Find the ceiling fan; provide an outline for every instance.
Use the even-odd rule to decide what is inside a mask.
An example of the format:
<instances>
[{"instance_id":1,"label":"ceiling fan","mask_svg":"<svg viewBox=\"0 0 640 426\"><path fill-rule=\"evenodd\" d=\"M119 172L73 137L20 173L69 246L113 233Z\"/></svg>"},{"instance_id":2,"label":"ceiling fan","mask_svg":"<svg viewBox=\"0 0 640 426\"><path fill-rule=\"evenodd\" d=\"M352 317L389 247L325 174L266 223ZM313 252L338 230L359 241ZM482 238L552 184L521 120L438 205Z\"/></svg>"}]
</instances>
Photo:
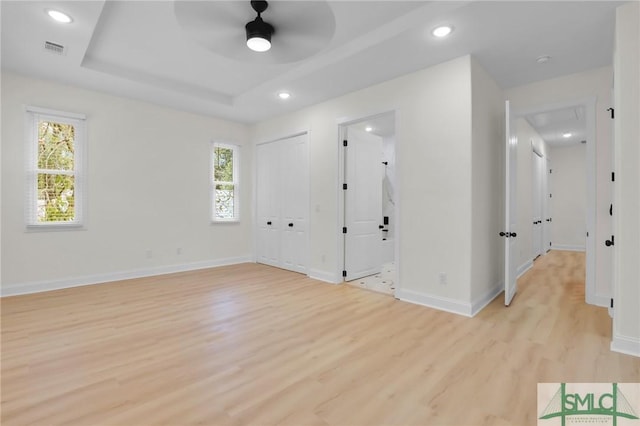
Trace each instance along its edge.
<instances>
[{"instance_id":1,"label":"ceiling fan","mask_svg":"<svg viewBox=\"0 0 640 426\"><path fill-rule=\"evenodd\" d=\"M236 61L264 64L282 64L300 61L314 55L329 45L334 35L336 23L332 8L327 1L291 0L284 1L272 0L268 2L263 0L241 1L214 1L183 0L174 2L173 9L178 25L184 34L211 52ZM252 46L257 46L258 51L268 51L268 54L256 53ZM272 40L273 33L277 31L277 37ZM262 17L264 12L267 23Z\"/></svg>"},{"instance_id":2,"label":"ceiling fan","mask_svg":"<svg viewBox=\"0 0 640 426\"><path fill-rule=\"evenodd\" d=\"M264 21L261 17L261 13L265 11L268 6L268 2L264 0L251 0L250 2L252 7L257 13L257 17L252 21L246 24L245 27L247 42L247 46L252 50L258 52L263 52L268 51L271 47L271 37L274 32L274 27L270 24Z\"/></svg>"}]
</instances>

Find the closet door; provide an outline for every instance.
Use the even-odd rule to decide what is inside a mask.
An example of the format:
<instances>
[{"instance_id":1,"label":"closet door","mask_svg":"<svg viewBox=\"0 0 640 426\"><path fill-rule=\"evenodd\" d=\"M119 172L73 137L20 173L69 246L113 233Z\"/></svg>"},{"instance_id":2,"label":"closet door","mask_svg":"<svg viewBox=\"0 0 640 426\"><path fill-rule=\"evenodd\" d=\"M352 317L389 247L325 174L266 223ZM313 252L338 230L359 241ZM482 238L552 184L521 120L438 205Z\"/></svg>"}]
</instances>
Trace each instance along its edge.
<instances>
[{"instance_id":1,"label":"closet door","mask_svg":"<svg viewBox=\"0 0 640 426\"><path fill-rule=\"evenodd\" d=\"M279 152L279 146L275 143L257 145L256 157L257 179L257 232L256 249L258 262L274 266L280 266L280 231L281 227L280 208L282 192L280 186L281 176L279 164L280 157Z\"/></svg>"},{"instance_id":2,"label":"closet door","mask_svg":"<svg viewBox=\"0 0 640 426\"><path fill-rule=\"evenodd\" d=\"M308 166L307 135L302 135L281 141L282 177L282 229L281 264L283 268L302 273L307 273L307 254L308 198Z\"/></svg>"},{"instance_id":3,"label":"closet door","mask_svg":"<svg viewBox=\"0 0 640 426\"><path fill-rule=\"evenodd\" d=\"M307 274L308 197L308 167L307 134L256 146L256 173L257 217L256 258L257 262Z\"/></svg>"}]
</instances>

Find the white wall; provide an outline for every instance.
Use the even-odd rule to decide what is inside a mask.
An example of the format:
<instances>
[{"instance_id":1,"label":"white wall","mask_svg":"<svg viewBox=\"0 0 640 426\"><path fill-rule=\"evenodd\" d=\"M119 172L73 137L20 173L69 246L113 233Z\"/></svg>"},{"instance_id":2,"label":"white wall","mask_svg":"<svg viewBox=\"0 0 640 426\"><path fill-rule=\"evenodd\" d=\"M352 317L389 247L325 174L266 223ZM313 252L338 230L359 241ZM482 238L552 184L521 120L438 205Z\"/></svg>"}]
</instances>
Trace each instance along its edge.
<instances>
[{"instance_id":1,"label":"white wall","mask_svg":"<svg viewBox=\"0 0 640 426\"><path fill-rule=\"evenodd\" d=\"M520 273L532 265L533 255L533 183L532 156L536 155L533 151L533 147L542 154L545 159L549 157L549 150L547 145L537 132L531 126L524 118L518 118L515 120L517 143L517 180L516 184L517 190L517 223L518 245L518 269Z\"/></svg>"},{"instance_id":2,"label":"white wall","mask_svg":"<svg viewBox=\"0 0 640 426\"><path fill-rule=\"evenodd\" d=\"M339 258L340 248L338 206L338 160L339 156L338 123L396 109L396 159L397 199L399 203L399 274L400 288L396 296L420 303L443 306L458 311L469 308L471 265L471 59L466 56L318 104L293 113L259 123L254 127L252 140L258 142L294 132L298 129L310 129L310 191L311 203L310 234L311 244L310 263L311 275L333 281L339 281L338 272L342 266ZM447 274L447 285L439 284L439 273Z\"/></svg>"},{"instance_id":3,"label":"white wall","mask_svg":"<svg viewBox=\"0 0 640 426\"><path fill-rule=\"evenodd\" d=\"M470 57L466 56L288 114L259 123L254 127L252 139L259 142L295 132L299 129L310 129L311 182L310 261L311 276L339 283L341 241L338 231L341 224L338 212L339 123L391 110L396 110L396 186L395 197L400 213L398 220L399 260L399 288L396 293L399 298L465 314L472 314L498 292L502 261L501 240L498 236L501 220L501 191L503 107L502 92L484 70ZM440 284L440 274L446 274L446 285Z\"/></svg>"},{"instance_id":4,"label":"white wall","mask_svg":"<svg viewBox=\"0 0 640 426\"><path fill-rule=\"evenodd\" d=\"M640 73L640 3L630 2L618 8L616 12L616 35L615 39L616 51L614 60L615 76L615 169L616 173L614 217L615 231L615 246L614 289L615 307L612 349L640 356L640 260Z\"/></svg>"},{"instance_id":5,"label":"white wall","mask_svg":"<svg viewBox=\"0 0 640 426\"><path fill-rule=\"evenodd\" d=\"M211 140L218 139L246 145L248 130L246 125L183 112L41 80L5 73L2 77L2 281L4 294L99 281L130 275L158 273L183 268L201 267L222 262L251 259L251 192L252 148L242 146L241 183L241 224L211 224L209 218L209 146ZM23 210L24 185L25 105L87 114L88 204L85 230L50 232L25 232ZM147 259L147 250L152 250L152 257Z\"/></svg>"},{"instance_id":6,"label":"white wall","mask_svg":"<svg viewBox=\"0 0 640 426\"><path fill-rule=\"evenodd\" d=\"M577 101L592 97L596 97L596 138L595 142L596 154L596 222L595 239L596 243L595 264L595 298L594 302L606 304L611 296L612 258L612 251L604 245L604 241L610 237L612 232L612 221L609 215L609 207L612 193L610 178L612 159L612 121L606 109L611 107L612 76L613 72L612 67L605 67L534 83L505 90L505 97L511 101L514 109L529 109L554 104Z\"/></svg>"},{"instance_id":7,"label":"white wall","mask_svg":"<svg viewBox=\"0 0 640 426\"><path fill-rule=\"evenodd\" d=\"M550 155L553 162L553 172L551 177L553 186L552 237L552 248L557 249L564 249L585 250L586 222L586 144L574 144L566 147L554 147L550 149Z\"/></svg>"},{"instance_id":8,"label":"white wall","mask_svg":"<svg viewBox=\"0 0 640 426\"><path fill-rule=\"evenodd\" d=\"M503 238L498 235L504 225L504 202L505 106L503 93L492 78L476 61L472 60L471 64L472 104L472 174L471 178L472 194L472 241L471 300L474 305L473 309L476 313L483 305L495 297L503 288L504 246Z\"/></svg>"}]
</instances>

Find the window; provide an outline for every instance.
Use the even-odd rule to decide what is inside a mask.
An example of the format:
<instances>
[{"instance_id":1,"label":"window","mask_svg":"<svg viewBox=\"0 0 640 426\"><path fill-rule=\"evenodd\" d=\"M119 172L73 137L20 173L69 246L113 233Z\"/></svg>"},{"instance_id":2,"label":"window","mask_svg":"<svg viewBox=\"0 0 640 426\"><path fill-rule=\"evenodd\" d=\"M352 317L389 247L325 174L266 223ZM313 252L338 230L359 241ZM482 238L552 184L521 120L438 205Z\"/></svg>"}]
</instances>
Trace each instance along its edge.
<instances>
[{"instance_id":1,"label":"window","mask_svg":"<svg viewBox=\"0 0 640 426\"><path fill-rule=\"evenodd\" d=\"M85 132L85 116L33 107L27 107L27 130L27 186L25 195L26 203L25 214L27 227L34 229L40 227L65 227L82 225L83 187L83 152Z\"/></svg>"},{"instance_id":2,"label":"window","mask_svg":"<svg viewBox=\"0 0 640 426\"><path fill-rule=\"evenodd\" d=\"M238 183L239 171L239 147L235 145L214 142L212 145L212 174L211 178L212 192L212 221L239 221L239 187Z\"/></svg>"}]
</instances>

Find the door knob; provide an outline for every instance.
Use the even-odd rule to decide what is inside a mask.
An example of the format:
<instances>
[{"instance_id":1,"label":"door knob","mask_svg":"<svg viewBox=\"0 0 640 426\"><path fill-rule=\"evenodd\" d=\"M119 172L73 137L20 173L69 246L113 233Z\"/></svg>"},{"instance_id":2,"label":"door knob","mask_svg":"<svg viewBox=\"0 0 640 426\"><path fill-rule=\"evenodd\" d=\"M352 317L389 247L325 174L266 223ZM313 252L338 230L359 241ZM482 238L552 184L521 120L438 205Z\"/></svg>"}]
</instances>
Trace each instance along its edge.
<instances>
[{"instance_id":1,"label":"door knob","mask_svg":"<svg viewBox=\"0 0 640 426\"><path fill-rule=\"evenodd\" d=\"M514 232L512 232L511 234L510 232L510 237L515 237L518 235Z\"/></svg>"},{"instance_id":2,"label":"door knob","mask_svg":"<svg viewBox=\"0 0 640 426\"><path fill-rule=\"evenodd\" d=\"M289 223L288 225L289 227L293 227L295 225L293 223Z\"/></svg>"},{"instance_id":3,"label":"door knob","mask_svg":"<svg viewBox=\"0 0 640 426\"><path fill-rule=\"evenodd\" d=\"M272 225L272 222L271 221L267 221L267 225Z\"/></svg>"},{"instance_id":4,"label":"door knob","mask_svg":"<svg viewBox=\"0 0 640 426\"><path fill-rule=\"evenodd\" d=\"M501 232L498 234L502 237L506 236L507 234L505 232Z\"/></svg>"},{"instance_id":5,"label":"door knob","mask_svg":"<svg viewBox=\"0 0 640 426\"><path fill-rule=\"evenodd\" d=\"M379 225L379 229L383 229L384 227L384 225Z\"/></svg>"}]
</instances>

